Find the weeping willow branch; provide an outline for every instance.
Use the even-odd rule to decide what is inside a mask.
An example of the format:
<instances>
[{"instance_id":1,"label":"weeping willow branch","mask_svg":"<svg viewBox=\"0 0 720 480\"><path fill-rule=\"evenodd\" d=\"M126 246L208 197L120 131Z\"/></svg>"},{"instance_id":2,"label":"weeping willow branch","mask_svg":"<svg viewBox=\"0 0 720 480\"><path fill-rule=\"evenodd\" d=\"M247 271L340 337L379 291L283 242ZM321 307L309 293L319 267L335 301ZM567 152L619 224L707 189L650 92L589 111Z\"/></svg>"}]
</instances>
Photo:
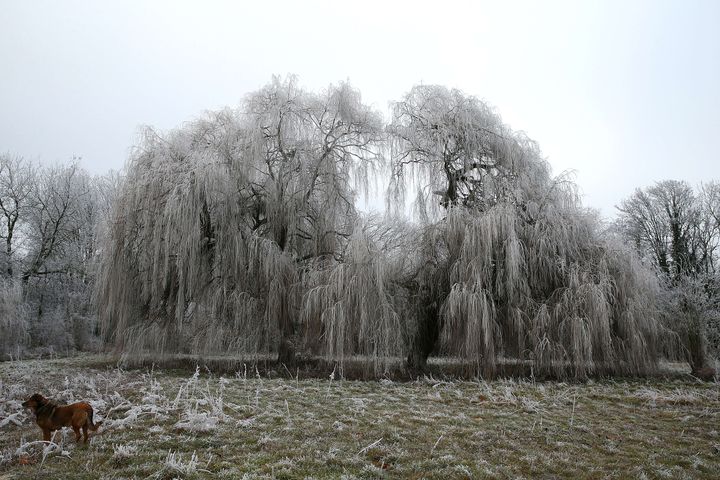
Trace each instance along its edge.
<instances>
[{"instance_id":1,"label":"weeping willow branch","mask_svg":"<svg viewBox=\"0 0 720 480\"><path fill-rule=\"evenodd\" d=\"M305 278L303 306L303 320L306 326L306 338L313 343L319 341L320 345L310 345L329 359L340 362L341 368L347 356L358 355L369 357L376 374L388 370L397 355L405 350L404 327L408 320L403 316L404 298L402 288L392 281L398 275L392 268L398 266L377 245L364 227L358 223L350 239L342 262L332 261L328 266L319 266L313 273Z\"/></svg>"}]
</instances>

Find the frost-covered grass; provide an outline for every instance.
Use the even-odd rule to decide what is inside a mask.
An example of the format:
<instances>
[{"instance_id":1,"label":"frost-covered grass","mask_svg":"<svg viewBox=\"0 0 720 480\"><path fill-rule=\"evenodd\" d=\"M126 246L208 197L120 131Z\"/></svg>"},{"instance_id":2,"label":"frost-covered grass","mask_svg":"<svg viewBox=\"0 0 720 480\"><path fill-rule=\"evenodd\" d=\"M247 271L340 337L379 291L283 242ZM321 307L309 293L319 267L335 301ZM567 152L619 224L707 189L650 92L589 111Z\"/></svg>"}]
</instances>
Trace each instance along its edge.
<instances>
[{"instance_id":1,"label":"frost-covered grass","mask_svg":"<svg viewBox=\"0 0 720 480\"><path fill-rule=\"evenodd\" d=\"M247 367L234 375L219 376L202 369L193 371L120 370L100 356L70 359L0 363L0 478L301 478L535 478L540 476L574 478L716 478L720 467L720 386L679 380L598 381L581 384L520 381L443 381L427 378L412 382L357 382L331 378L308 380L266 377ZM19 403L35 390L62 402L89 400L104 423L87 447L76 445L70 431L55 434L52 445L42 444L40 430Z\"/></svg>"}]
</instances>

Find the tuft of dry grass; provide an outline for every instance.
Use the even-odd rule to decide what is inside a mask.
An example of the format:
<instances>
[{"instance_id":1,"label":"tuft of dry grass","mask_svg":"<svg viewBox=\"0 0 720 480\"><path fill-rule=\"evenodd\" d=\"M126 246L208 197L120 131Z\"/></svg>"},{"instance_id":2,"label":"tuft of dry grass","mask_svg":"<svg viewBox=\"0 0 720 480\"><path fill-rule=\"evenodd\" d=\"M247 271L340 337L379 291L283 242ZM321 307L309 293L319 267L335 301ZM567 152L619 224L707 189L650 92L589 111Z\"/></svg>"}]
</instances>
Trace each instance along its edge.
<instances>
[{"instance_id":1,"label":"tuft of dry grass","mask_svg":"<svg viewBox=\"0 0 720 480\"><path fill-rule=\"evenodd\" d=\"M720 468L720 386L680 380L589 381L585 383L538 382L519 380L475 381L439 380L428 377L409 382L349 382L336 375L320 379L270 378L248 367L232 375L219 376L208 370L120 370L104 356L53 360L0 363L0 476L4 478L189 478L538 478L715 478ZM71 432L57 432L51 445L39 445L40 431L19 404L36 390L62 402L84 399L90 401L104 424L87 447L75 444Z\"/></svg>"}]
</instances>

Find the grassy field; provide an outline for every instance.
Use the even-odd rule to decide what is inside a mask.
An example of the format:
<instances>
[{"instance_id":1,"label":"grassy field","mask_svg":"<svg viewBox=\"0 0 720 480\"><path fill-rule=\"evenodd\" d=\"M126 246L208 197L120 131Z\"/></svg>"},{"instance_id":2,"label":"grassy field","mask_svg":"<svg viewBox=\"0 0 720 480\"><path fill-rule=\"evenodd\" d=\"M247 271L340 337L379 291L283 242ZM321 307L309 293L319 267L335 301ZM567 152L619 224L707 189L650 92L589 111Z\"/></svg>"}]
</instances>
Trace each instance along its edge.
<instances>
[{"instance_id":1,"label":"grassy field","mask_svg":"<svg viewBox=\"0 0 720 480\"><path fill-rule=\"evenodd\" d=\"M121 370L101 356L65 359L0 363L0 478L55 479L78 478L300 478L718 478L720 467L720 386L684 380L593 381L581 384L504 380L490 382L446 381L426 378L412 382L358 382L329 377L321 379L270 378L246 367L231 375L216 375L207 370ZM71 431L57 432L51 445L41 444L41 432L19 403L36 390L61 402L89 399L104 424L86 447L76 445Z\"/></svg>"}]
</instances>

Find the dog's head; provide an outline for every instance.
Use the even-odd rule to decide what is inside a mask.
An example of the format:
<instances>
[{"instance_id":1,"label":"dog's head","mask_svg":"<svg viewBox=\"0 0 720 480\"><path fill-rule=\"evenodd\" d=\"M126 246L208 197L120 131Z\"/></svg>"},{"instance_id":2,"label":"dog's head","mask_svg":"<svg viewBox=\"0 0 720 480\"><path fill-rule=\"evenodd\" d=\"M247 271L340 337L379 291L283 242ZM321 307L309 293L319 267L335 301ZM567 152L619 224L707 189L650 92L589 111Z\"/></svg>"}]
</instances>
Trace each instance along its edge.
<instances>
[{"instance_id":1,"label":"dog's head","mask_svg":"<svg viewBox=\"0 0 720 480\"><path fill-rule=\"evenodd\" d=\"M43 405L48 401L41 395L35 392L29 399L22 403L23 408L29 408L35 410Z\"/></svg>"}]
</instances>

